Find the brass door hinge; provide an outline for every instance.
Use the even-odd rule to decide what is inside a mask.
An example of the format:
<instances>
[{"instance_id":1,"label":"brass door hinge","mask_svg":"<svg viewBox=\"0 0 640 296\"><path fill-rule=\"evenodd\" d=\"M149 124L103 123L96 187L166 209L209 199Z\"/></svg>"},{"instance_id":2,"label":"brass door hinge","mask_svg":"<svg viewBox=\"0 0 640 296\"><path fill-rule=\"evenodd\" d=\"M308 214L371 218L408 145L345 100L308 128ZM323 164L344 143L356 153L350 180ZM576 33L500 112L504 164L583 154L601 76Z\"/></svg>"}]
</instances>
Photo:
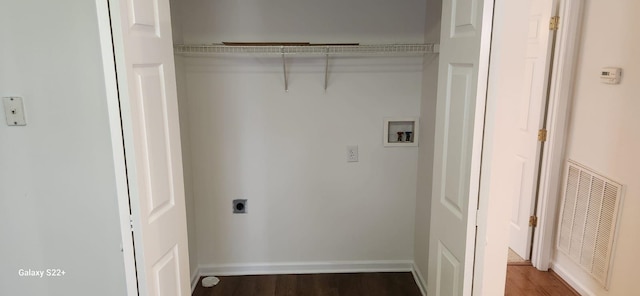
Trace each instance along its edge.
<instances>
[{"instance_id":1,"label":"brass door hinge","mask_svg":"<svg viewBox=\"0 0 640 296\"><path fill-rule=\"evenodd\" d=\"M532 227L537 227L537 219L539 219L535 216L530 216L529 221L529 226Z\"/></svg>"},{"instance_id":2,"label":"brass door hinge","mask_svg":"<svg viewBox=\"0 0 640 296\"><path fill-rule=\"evenodd\" d=\"M543 142L545 142L547 139L547 130L545 129L540 129L538 132L538 141Z\"/></svg>"},{"instance_id":3,"label":"brass door hinge","mask_svg":"<svg viewBox=\"0 0 640 296\"><path fill-rule=\"evenodd\" d=\"M559 16L554 16L550 18L549 29L553 31L554 31L558 30L559 26Z\"/></svg>"}]
</instances>

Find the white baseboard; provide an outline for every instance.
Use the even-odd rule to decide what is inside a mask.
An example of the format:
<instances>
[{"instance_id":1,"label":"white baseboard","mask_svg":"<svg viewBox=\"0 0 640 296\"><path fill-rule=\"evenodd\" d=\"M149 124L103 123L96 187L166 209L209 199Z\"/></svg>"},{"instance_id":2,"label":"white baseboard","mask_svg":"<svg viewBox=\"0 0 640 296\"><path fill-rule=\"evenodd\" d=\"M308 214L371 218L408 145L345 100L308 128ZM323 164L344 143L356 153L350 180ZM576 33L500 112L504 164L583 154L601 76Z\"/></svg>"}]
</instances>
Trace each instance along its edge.
<instances>
[{"instance_id":1,"label":"white baseboard","mask_svg":"<svg viewBox=\"0 0 640 296\"><path fill-rule=\"evenodd\" d=\"M575 277L571 276L566 270L559 265L554 262L551 262L551 269L556 273L566 282L581 295L586 296L595 296L595 294L578 281Z\"/></svg>"},{"instance_id":2,"label":"white baseboard","mask_svg":"<svg viewBox=\"0 0 640 296\"><path fill-rule=\"evenodd\" d=\"M199 276L218 276L241 275L287 274L333 273L379 272L413 272L413 261L407 260L400 260L396 261L392 260L390 261L345 261L323 262L307 262L273 263L239 264L213 265L199 265Z\"/></svg>"},{"instance_id":3,"label":"white baseboard","mask_svg":"<svg viewBox=\"0 0 640 296\"><path fill-rule=\"evenodd\" d=\"M197 268L191 272L191 292L193 293L199 281L200 276L199 269L200 268Z\"/></svg>"},{"instance_id":4,"label":"white baseboard","mask_svg":"<svg viewBox=\"0 0 640 296\"><path fill-rule=\"evenodd\" d=\"M427 286L423 276L420 270L417 265L414 262L412 265L412 273L415 281L421 292L423 296L427 296Z\"/></svg>"}]
</instances>

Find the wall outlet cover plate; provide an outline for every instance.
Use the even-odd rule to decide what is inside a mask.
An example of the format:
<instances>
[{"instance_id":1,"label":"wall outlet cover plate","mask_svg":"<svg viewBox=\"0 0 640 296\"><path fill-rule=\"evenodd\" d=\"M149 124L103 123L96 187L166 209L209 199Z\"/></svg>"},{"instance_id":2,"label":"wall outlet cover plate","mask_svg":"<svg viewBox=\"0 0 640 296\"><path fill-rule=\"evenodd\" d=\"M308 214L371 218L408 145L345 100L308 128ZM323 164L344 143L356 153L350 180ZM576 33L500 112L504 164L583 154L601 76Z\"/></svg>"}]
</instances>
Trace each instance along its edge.
<instances>
[{"instance_id":1,"label":"wall outlet cover plate","mask_svg":"<svg viewBox=\"0 0 640 296\"><path fill-rule=\"evenodd\" d=\"M243 214L247 213L247 199L234 199L233 202L233 213L236 214Z\"/></svg>"},{"instance_id":2,"label":"wall outlet cover plate","mask_svg":"<svg viewBox=\"0 0 640 296\"><path fill-rule=\"evenodd\" d=\"M23 102L21 97L4 97L3 100L6 121L8 126L25 126L26 122L24 114L24 109Z\"/></svg>"}]
</instances>

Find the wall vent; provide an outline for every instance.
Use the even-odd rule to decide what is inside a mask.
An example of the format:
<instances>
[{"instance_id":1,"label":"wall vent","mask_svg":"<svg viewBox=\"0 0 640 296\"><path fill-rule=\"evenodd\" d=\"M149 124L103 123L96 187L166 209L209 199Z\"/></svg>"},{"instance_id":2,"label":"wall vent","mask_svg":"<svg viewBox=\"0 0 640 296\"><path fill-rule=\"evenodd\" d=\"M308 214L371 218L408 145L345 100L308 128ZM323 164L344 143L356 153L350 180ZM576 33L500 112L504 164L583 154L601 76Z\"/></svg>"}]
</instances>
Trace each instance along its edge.
<instances>
[{"instance_id":1,"label":"wall vent","mask_svg":"<svg viewBox=\"0 0 640 296\"><path fill-rule=\"evenodd\" d=\"M614 245L618 212L621 202L622 185L611 180L573 161L569 160L567 164L562 202L559 222L557 244L558 249L564 253L585 270L606 288L608 284L611 256Z\"/></svg>"}]
</instances>

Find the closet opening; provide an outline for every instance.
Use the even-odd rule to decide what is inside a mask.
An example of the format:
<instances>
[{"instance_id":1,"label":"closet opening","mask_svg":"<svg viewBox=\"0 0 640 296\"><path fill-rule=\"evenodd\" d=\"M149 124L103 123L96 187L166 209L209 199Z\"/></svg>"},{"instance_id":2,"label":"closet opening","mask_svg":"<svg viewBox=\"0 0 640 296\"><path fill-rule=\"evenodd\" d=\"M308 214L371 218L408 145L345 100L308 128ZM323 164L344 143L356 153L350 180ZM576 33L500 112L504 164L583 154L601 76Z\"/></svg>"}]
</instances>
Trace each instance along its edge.
<instances>
[{"instance_id":1,"label":"closet opening","mask_svg":"<svg viewBox=\"0 0 640 296\"><path fill-rule=\"evenodd\" d=\"M359 1L347 3L340 1L280 3L221 1L173 1L171 8L182 143L192 279L202 276L219 276L224 286L225 276L242 275L339 273L366 272L353 279L345 276L334 280L356 283L372 277L384 282L387 277L403 272L412 278L416 215L428 216L425 205L416 213L418 189L424 200L429 194L430 160L421 159L420 153L432 158L438 54L440 7L426 1L405 1L398 3ZM384 125L397 118L413 118L418 126ZM246 200L245 214L236 214L234 200ZM257 279L263 281L277 280L275 276ZM428 230L428 223L419 227L421 231Z\"/></svg>"}]
</instances>

